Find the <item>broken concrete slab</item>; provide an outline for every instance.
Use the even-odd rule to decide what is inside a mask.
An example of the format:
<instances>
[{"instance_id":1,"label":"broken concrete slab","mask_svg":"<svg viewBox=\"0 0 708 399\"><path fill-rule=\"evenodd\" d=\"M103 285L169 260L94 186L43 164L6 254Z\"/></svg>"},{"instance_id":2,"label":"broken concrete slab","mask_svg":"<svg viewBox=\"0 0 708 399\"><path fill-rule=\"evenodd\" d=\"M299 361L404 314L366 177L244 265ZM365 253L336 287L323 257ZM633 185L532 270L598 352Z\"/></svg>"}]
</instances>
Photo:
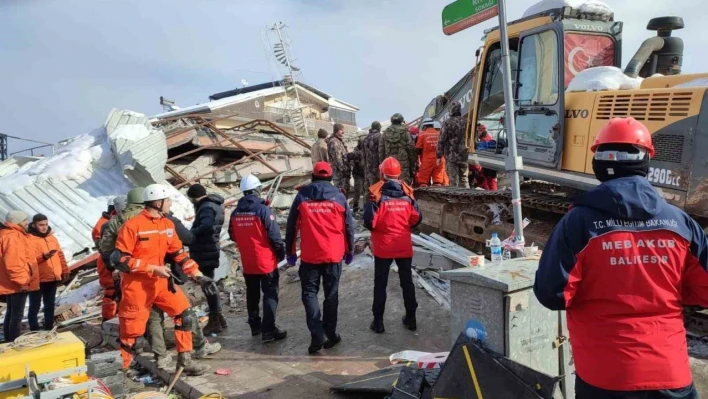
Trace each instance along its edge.
<instances>
[{"instance_id":1,"label":"broken concrete slab","mask_svg":"<svg viewBox=\"0 0 708 399\"><path fill-rule=\"evenodd\" d=\"M450 270L454 268L461 267L459 264L449 259L442 255L436 253L431 250L420 247L414 247L413 264L417 268L422 270L426 269L439 270Z\"/></svg>"},{"instance_id":2,"label":"broken concrete slab","mask_svg":"<svg viewBox=\"0 0 708 399\"><path fill-rule=\"evenodd\" d=\"M277 175L266 166L259 162L250 162L245 164L239 165L229 170L225 170L214 173L214 183L220 184L235 183L241 180L241 178L250 174L258 176L261 181L273 178ZM312 162L311 158L287 158L283 159L268 159L268 163L277 169L284 172L291 170L300 169L302 174L310 175L312 168Z\"/></svg>"}]
</instances>

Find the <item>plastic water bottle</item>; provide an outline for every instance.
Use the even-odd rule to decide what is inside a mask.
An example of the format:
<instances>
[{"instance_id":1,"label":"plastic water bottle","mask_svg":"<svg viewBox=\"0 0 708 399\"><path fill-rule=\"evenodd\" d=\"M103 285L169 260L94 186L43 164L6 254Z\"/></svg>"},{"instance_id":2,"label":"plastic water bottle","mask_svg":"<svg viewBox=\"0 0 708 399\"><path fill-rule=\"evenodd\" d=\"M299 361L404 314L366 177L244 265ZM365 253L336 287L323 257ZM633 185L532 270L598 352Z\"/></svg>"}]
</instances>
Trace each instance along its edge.
<instances>
[{"instance_id":1,"label":"plastic water bottle","mask_svg":"<svg viewBox=\"0 0 708 399\"><path fill-rule=\"evenodd\" d=\"M501 242L498 237L497 233L492 233L492 237L489 243L490 248L491 252L491 261L493 266L501 266L503 262Z\"/></svg>"}]
</instances>

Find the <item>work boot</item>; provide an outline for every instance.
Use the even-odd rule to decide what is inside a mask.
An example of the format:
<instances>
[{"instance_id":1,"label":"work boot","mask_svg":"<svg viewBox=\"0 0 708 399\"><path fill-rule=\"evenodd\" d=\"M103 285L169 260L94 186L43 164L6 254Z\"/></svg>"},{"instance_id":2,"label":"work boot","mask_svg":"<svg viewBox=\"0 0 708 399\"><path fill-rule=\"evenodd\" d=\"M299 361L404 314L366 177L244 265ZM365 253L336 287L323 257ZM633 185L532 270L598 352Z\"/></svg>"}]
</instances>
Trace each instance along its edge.
<instances>
[{"instance_id":1,"label":"work boot","mask_svg":"<svg viewBox=\"0 0 708 399\"><path fill-rule=\"evenodd\" d=\"M332 336L328 337L327 341L322 346L326 349L330 349L334 347L336 345L341 342L341 336L337 333L336 333Z\"/></svg>"},{"instance_id":2,"label":"work boot","mask_svg":"<svg viewBox=\"0 0 708 399\"><path fill-rule=\"evenodd\" d=\"M129 370L124 368L123 373L123 388L125 392L134 392L145 388L145 385L141 382L132 380L128 375Z\"/></svg>"},{"instance_id":3,"label":"work boot","mask_svg":"<svg viewBox=\"0 0 708 399\"><path fill-rule=\"evenodd\" d=\"M415 331L417 330L417 326L416 319L415 315L407 315L402 318L402 322L405 327L409 330L411 331Z\"/></svg>"},{"instance_id":4,"label":"work boot","mask_svg":"<svg viewBox=\"0 0 708 399\"><path fill-rule=\"evenodd\" d=\"M184 367L184 373L189 376L197 376L202 375L210 369L209 365L197 362L192 360L190 352L182 352L178 353L177 368Z\"/></svg>"},{"instance_id":5,"label":"work boot","mask_svg":"<svg viewBox=\"0 0 708 399\"><path fill-rule=\"evenodd\" d=\"M310 346L308 348L308 353L310 354L314 354L318 352L319 352L326 343L328 343L327 339L325 338L322 340L318 338L314 337L312 337Z\"/></svg>"},{"instance_id":6,"label":"work boot","mask_svg":"<svg viewBox=\"0 0 708 399\"><path fill-rule=\"evenodd\" d=\"M376 333L381 334L385 332L385 328L382 320L380 320L374 319L370 325L370 329Z\"/></svg>"},{"instance_id":7,"label":"work boot","mask_svg":"<svg viewBox=\"0 0 708 399\"><path fill-rule=\"evenodd\" d=\"M209 336L213 334L217 334L221 333L223 329L219 320L218 315L209 314L208 324L203 328L203 333L205 336Z\"/></svg>"},{"instance_id":8,"label":"work boot","mask_svg":"<svg viewBox=\"0 0 708 399\"><path fill-rule=\"evenodd\" d=\"M206 339L204 344L202 348L194 350L194 357L197 359L202 359L208 356L216 353L221 350L221 345L218 343L209 343Z\"/></svg>"},{"instance_id":9,"label":"work boot","mask_svg":"<svg viewBox=\"0 0 708 399\"><path fill-rule=\"evenodd\" d=\"M287 331L285 330L280 330L278 326L276 325L273 331L269 332L263 332L262 335L262 341L265 343L281 340L287 337Z\"/></svg>"},{"instance_id":10,"label":"work boot","mask_svg":"<svg viewBox=\"0 0 708 399\"><path fill-rule=\"evenodd\" d=\"M156 367L163 370L169 367L172 361L172 355L168 353L162 356L156 355L155 354L155 359Z\"/></svg>"},{"instance_id":11,"label":"work boot","mask_svg":"<svg viewBox=\"0 0 708 399\"><path fill-rule=\"evenodd\" d=\"M226 321L224 317L220 312L218 315L218 320L220 325L222 329L227 329L228 326L227 325Z\"/></svg>"}]
</instances>

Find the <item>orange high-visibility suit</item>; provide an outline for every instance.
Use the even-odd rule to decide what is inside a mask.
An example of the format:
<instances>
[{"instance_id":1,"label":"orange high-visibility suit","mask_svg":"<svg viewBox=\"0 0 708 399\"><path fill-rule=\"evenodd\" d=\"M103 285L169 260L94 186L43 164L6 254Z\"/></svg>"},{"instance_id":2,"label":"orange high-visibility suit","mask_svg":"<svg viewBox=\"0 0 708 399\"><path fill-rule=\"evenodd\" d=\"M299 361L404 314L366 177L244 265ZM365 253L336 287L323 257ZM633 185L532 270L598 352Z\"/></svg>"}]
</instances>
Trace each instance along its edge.
<instances>
[{"instance_id":1,"label":"orange high-visibility suit","mask_svg":"<svg viewBox=\"0 0 708 399\"><path fill-rule=\"evenodd\" d=\"M104 321L114 318L117 314L118 306L114 298L115 294L115 284L112 276L112 272L108 270L100 254L97 260L97 270L99 277L99 284L104 290L104 295L102 301L102 317ZM102 227L109 221L110 217L105 211L92 230L92 238L98 249L99 245L98 242L100 241L102 232Z\"/></svg>"},{"instance_id":2,"label":"orange high-visibility suit","mask_svg":"<svg viewBox=\"0 0 708 399\"><path fill-rule=\"evenodd\" d=\"M445 185L446 181L449 181L446 176L445 167L445 160L441 158L440 166L436 166L436 152L440 131L432 127L429 127L419 135L416 145L416 149L420 153L421 165L417 177L418 186L424 187L429 185L432 177L432 185Z\"/></svg>"},{"instance_id":3,"label":"orange high-visibility suit","mask_svg":"<svg viewBox=\"0 0 708 399\"><path fill-rule=\"evenodd\" d=\"M197 323L196 316L192 310L188 299L177 285L169 286L169 280L152 274L152 266L164 266L165 257L169 255L177 264L181 265L185 273L192 277L200 275L197 264L189 257L176 233L174 224L168 218L151 216L146 209L140 214L128 220L119 231L115 247L121 254L118 270L131 270L122 274L121 290L122 296L119 306L121 352L124 368L128 368L132 359L132 349L137 338L144 334L151 308L156 305L174 319L176 347L178 353L191 352L193 348L191 330L193 323Z\"/></svg>"}]
</instances>

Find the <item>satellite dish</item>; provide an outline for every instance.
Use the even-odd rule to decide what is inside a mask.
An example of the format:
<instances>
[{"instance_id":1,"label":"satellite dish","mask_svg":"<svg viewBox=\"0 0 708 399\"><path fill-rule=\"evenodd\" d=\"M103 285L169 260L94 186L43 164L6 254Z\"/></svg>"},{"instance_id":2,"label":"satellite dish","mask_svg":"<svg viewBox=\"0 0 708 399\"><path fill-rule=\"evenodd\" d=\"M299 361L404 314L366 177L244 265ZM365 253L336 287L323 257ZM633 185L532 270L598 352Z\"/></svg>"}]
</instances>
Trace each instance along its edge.
<instances>
[{"instance_id":1,"label":"satellite dish","mask_svg":"<svg viewBox=\"0 0 708 399\"><path fill-rule=\"evenodd\" d=\"M247 81L244 79L242 79L241 82L241 84L245 87L249 85Z\"/></svg>"},{"instance_id":2,"label":"satellite dish","mask_svg":"<svg viewBox=\"0 0 708 399\"><path fill-rule=\"evenodd\" d=\"M259 101L256 100L254 103L255 108L259 108L260 106Z\"/></svg>"}]
</instances>

